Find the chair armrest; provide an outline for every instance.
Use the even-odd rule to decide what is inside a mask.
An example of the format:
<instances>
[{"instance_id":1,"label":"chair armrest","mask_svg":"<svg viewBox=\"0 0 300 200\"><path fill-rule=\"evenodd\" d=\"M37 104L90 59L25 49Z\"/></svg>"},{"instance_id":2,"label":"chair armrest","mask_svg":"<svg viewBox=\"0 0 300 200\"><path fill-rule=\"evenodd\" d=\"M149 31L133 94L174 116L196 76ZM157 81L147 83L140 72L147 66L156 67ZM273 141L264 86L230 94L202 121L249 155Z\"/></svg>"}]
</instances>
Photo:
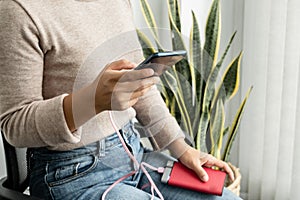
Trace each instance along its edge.
<instances>
[{"instance_id":1,"label":"chair armrest","mask_svg":"<svg viewBox=\"0 0 300 200\"><path fill-rule=\"evenodd\" d=\"M38 200L40 199L35 197L29 196L27 195L17 191L9 189L3 186L6 180L6 177L5 177L1 179L0 180L0 200Z\"/></svg>"}]
</instances>

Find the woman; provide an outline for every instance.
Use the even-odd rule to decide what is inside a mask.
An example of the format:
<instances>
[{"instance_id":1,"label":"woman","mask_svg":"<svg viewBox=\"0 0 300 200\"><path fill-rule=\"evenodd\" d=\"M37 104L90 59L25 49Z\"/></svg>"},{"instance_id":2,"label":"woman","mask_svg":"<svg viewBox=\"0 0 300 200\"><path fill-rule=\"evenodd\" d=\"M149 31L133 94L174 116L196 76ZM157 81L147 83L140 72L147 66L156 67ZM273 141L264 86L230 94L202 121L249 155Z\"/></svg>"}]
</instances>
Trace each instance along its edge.
<instances>
[{"instance_id":1,"label":"woman","mask_svg":"<svg viewBox=\"0 0 300 200\"><path fill-rule=\"evenodd\" d=\"M30 179L30 194L45 199L100 199L106 193L105 199L151 199L151 187L147 186L148 180L144 173L136 173L107 190L113 184L137 168L124 150L126 145L139 163L143 161L157 167L164 166L170 158L162 154L149 151L140 145L140 134L149 137L155 150L169 149L172 155L197 173L200 179L206 182L209 178L201 166L217 166L224 169L232 180L233 174L227 164L207 154L199 152L185 143L183 134L175 120L169 113L154 85L159 81L151 69L132 70L143 58L136 38L129 0L71 0L63 1L49 0L45 1L25 0L1 0L0 5L0 43L1 73L0 78L1 128L8 142L17 147L29 147ZM160 175L153 171L149 173L165 199L219 199L219 197L167 186L160 183ZM144 127L145 132L139 133L133 126L133 118L137 118ZM233 199L237 198L225 188L222 199ZM117 131L126 144L122 146Z\"/></svg>"}]
</instances>

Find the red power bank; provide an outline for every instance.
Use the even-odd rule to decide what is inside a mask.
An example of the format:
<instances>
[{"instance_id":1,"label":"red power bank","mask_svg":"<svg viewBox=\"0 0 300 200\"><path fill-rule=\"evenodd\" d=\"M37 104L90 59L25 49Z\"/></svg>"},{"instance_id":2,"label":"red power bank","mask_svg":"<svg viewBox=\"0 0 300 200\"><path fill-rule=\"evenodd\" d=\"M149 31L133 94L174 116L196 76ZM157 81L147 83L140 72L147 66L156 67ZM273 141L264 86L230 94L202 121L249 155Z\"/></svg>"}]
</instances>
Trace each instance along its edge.
<instances>
[{"instance_id":1,"label":"red power bank","mask_svg":"<svg viewBox=\"0 0 300 200\"><path fill-rule=\"evenodd\" d=\"M169 185L180 187L205 193L221 196L223 192L224 185L226 176L226 172L209 168L203 167L207 173L210 179L206 182L201 181L199 177L196 175L197 174L179 162L175 162L171 161L172 162L168 162L163 175L162 178L162 182L166 183Z\"/></svg>"}]
</instances>

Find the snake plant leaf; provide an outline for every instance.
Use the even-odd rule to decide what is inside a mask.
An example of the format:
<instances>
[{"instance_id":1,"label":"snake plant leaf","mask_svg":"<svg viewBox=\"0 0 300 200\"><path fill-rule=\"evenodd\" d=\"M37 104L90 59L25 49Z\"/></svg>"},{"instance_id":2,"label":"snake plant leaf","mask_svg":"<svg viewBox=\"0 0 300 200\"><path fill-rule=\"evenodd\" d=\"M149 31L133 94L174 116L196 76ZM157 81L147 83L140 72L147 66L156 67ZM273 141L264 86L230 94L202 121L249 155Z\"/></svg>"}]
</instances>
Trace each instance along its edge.
<instances>
[{"instance_id":1,"label":"snake plant leaf","mask_svg":"<svg viewBox=\"0 0 300 200\"><path fill-rule=\"evenodd\" d=\"M170 112L172 116L176 117L176 100L173 93L169 88L165 79L161 75L161 79L160 84L157 84L157 88L158 88L164 100L166 105L169 109Z\"/></svg>"},{"instance_id":2,"label":"snake plant leaf","mask_svg":"<svg viewBox=\"0 0 300 200\"><path fill-rule=\"evenodd\" d=\"M163 80L165 81L167 88L171 90L175 96L176 94L177 96L178 86L177 81L175 77L173 76L174 75L169 72L171 71L167 71L163 74L164 76Z\"/></svg>"},{"instance_id":3,"label":"snake plant leaf","mask_svg":"<svg viewBox=\"0 0 300 200\"><path fill-rule=\"evenodd\" d=\"M161 79L159 84L157 84L157 87L161 94L163 99L164 99L165 102L167 107L170 109L171 107L171 102L173 94L171 97L170 97L168 93L168 91L164 84L162 80Z\"/></svg>"},{"instance_id":4,"label":"snake plant leaf","mask_svg":"<svg viewBox=\"0 0 300 200\"><path fill-rule=\"evenodd\" d=\"M169 18L170 28L172 39L173 50L186 50L186 48L181 35L181 26L177 21L181 22L180 21L180 16L179 11L177 5L180 3L176 0L168 0L168 14Z\"/></svg>"},{"instance_id":5,"label":"snake plant leaf","mask_svg":"<svg viewBox=\"0 0 300 200\"><path fill-rule=\"evenodd\" d=\"M184 59L175 64L175 68L174 66L173 71L177 73L179 77L180 76L183 76L185 79L186 80L192 84L191 77L191 72L192 68L187 59Z\"/></svg>"},{"instance_id":6,"label":"snake plant leaf","mask_svg":"<svg viewBox=\"0 0 300 200\"><path fill-rule=\"evenodd\" d=\"M230 127L229 126L227 127L223 130L223 137L224 137L229 133Z\"/></svg>"},{"instance_id":7,"label":"snake plant leaf","mask_svg":"<svg viewBox=\"0 0 300 200\"><path fill-rule=\"evenodd\" d=\"M200 107L198 106L196 106L196 110L194 119L192 123L193 136L194 135L196 137L198 132L200 121L201 113L198 108Z\"/></svg>"},{"instance_id":8,"label":"snake plant leaf","mask_svg":"<svg viewBox=\"0 0 300 200\"><path fill-rule=\"evenodd\" d=\"M183 40L182 35L179 29L177 28L175 23L172 17L172 12L170 11L171 7L169 5L169 16L170 26L172 38L173 50L186 50L186 48ZM175 73L177 72L184 76L187 79L185 80L190 80L191 72L191 67L189 63L186 59L182 60L175 65L177 67L174 69Z\"/></svg>"},{"instance_id":9,"label":"snake plant leaf","mask_svg":"<svg viewBox=\"0 0 300 200\"><path fill-rule=\"evenodd\" d=\"M225 111L223 101L219 100L220 104L220 109L222 114L220 115L222 115L222 119L221 126L219 130L221 132L215 132L219 134L218 136L217 145L217 150L216 154L218 159L221 159L221 154L223 142L223 137L225 122Z\"/></svg>"},{"instance_id":10,"label":"snake plant leaf","mask_svg":"<svg viewBox=\"0 0 300 200\"><path fill-rule=\"evenodd\" d=\"M173 50L186 50L186 47L183 40L181 32L178 30L174 22L172 20L171 22L171 32L172 30L171 35L173 36L172 38Z\"/></svg>"},{"instance_id":11,"label":"snake plant leaf","mask_svg":"<svg viewBox=\"0 0 300 200\"><path fill-rule=\"evenodd\" d=\"M179 28L178 28L175 20L174 17L180 17L178 12L176 10L174 14L174 10L173 12L172 8L173 10L175 5L175 9L178 5L179 7L179 2L176 0L169 0L168 9L170 25L171 34L172 36L172 40L173 50L186 50L185 44L183 40L182 35ZM175 64L176 68L175 68L174 72L184 76L186 80L191 80L190 75L191 77L191 72L192 70L189 62L185 59Z\"/></svg>"},{"instance_id":12,"label":"snake plant leaf","mask_svg":"<svg viewBox=\"0 0 300 200\"><path fill-rule=\"evenodd\" d=\"M179 31L180 33L181 31L181 27L180 10L180 4L178 0L168 0L168 10L170 11L169 15L170 13L170 18L172 18L172 19L175 23L176 27Z\"/></svg>"},{"instance_id":13,"label":"snake plant leaf","mask_svg":"<svg viewBox=\"0 0 300 200\"><path fill-rule=\"evenodd\" d=\"M234 32L234 33L231 37L227 46L220 60L217 64L212 70L208 78L208 80L206 84L206 87L204 91L203 100L203 108L202 108L203 110L205 106L210 106L212 99L213 101L213 96L215 93L215 86L219 73L220 69L227 54L230 48L234 38L236 34L236 32Z\"/></svg>"},{"instance_id":14,"label":"snake plant leaf","mask_svg":"<svg viewBox=\"0 0 300 200\"><path fill-rule=\"evenodd\" d=\"M168 81L167 83L166 78L167 78L165 74L166 73L162 74L160 78L161 82L160 88L161 86L162 90L160 91L164 92L162 94L166 103L167 106L170 110L171 108L172 102L174 95L169 86L168 85ZM173 113L175 114L175 112ZM173 116L175 117L177 116Z\"/></svg>"},{"instance_id":15,"label":"snake plant leaf","mask_svg":"<svg viewBox=\"0 0 300 200\"><path fill-rule=\"evenodd\" d=\"M206 136L209 124L210 118L210 114L208 109L207 109L203 112L201 113L199 126L198 127L198 131L196 137L196 148L201 150L203 152L209 152L207 151L206 140Z\"/></svg>"},{"instance_id":16,"label":"snake plant leaf","mask_svg":"<svg viewBox=\"0 0 300 200\"><path fill-rule=\"evenodd\" d=\"M189 130L183 130L186 131L192 132L192 127L190 119L194 119L195 115L196 108L196 104L192 103L196 101L195 98L195 96L192 91L192 87L190 82L188 81L191 79L186 79L185 76L178 76L177 83L180 87L179 94L181 98L182 96L183 101L182 104L184 104L185 109L186 109L189 116L189 121L188 119L189 126Z\"/></svg>"},{"instance_id":17,"label":"snake plant leaf","mask_svg":"<svg viewBox=\"0 0 300 200\"><path fill-rule=\"evenodd\" d=\"M174 0L169 0L169 5L168 9L170 26L171 34L172 38L173 50L186 50L186 48L184 42L182 38L182 35L180 30L177 26L176 22L174 18L174 12L175 11L170 10L172 9L172 2L174 2ZM176 15L178 15L179 18L179 13L177 14L175 14Z\"/></svg>"},{"instance_id":18,"label":"snake plant leaf","mask_svg":"<svg viewBox=\"0 0 300 200\"><path fill-rule=\"evenodd\" d=\"M250 87L245 97L236 113L234 121L233 121L230 129L228 135L229 133L228 137L224 150L224 152L222 156L222 160L226 162L228 161L230 152L232 147L233 142L236 137L237 131L241 121L241 117L242 117L244 111L245 105L248 99L253 87Z\"/></svg>"},{"instance_id":19,"label":"snake plant leaf","mask_svg":"<svg viewBox=\"0 0 300 200\"><path fill-rule=\"evenodd\" d=\"M211 148L212 152L211 153L217 157L219 159L221 159L221 150L223 138L223 132L225 121L225 114L223 102L220 98L217 103L216 109L214 113L214 116L212 116L212 120L210 126L210 130Z\"/></svg>"},{"instance_id":20,"label":"snake plant leaf","mask_svg":"<svg viewBox=\"0 0 300 200\"><path fill-rule=\"evenodd\" d=\"M219 4L219 0L214 0L211 6L209 14L206 25L205 34L205 41L203 53L203 67L201 73L202 75L203 73L204 80L207 80L208 76L211 71L213 66L215 66L215 65L217 61L219 48L220 41L221 25L220 21L221 21Z\"/></svg>"},{"instance_id":21,"label":"snake plant leaf","mask_svg":"<svg viewBox=\"0 0 300 200\"><path fill-rule=\"evenodd\" d=\"M235 31L232 35L224 52L219 62L218 62L221 66L229 50L234 39L236 35L237 31Z\"/></svg>"},{"instance_id":22,"label":"snake plant leaf","mask_svg":"<svg viewBox=\"0 0 300 200\"><path fill-rule=\"evenodd\" d=\"M191 73L191 81L193 93L196 96L201 99L202 93L202 88L201 88L203 84L201 78L200 69L201 71L201 44L199 26L194 12L192 11L193 20L192 21L192 27L190 33L190 40L189 44L190 48L190 57Z\"/></svg>"},{"instance_id":23,"label":"snake plant leaf","mask_svg":"<svg viewBox=\"0 0 300 200\"><path fill-rule=\"evenodd\" d=\"M185 127L188 128L183 130L187 132L191 134L193 133L192 128L191 119L193 119L195 114L195 105L193 105L193 102L195 97L192 93L192 89L190 83L188 79L180 74L173 71L171 71L176 79L176 80L178 87L177 95L180 101L180 107L182 108L183 112L180 118L184 120L187 126Z\"/></svg>"},{"instance_id":24,"label":"snake plant leaf","mask_svg":"<svg viewBox=\"0 0 300 200\"><path fill-rule=\"evenodd\" d=\"M148 26L149 28L150 26L151 30L157 39L158 37L157 25L151 8L147 0L140 0L141 5L142 9L142 14L143 14L145 19Z\"/></svg>"},{"instance_id":25,"label":"snake plant leaf","mask_svg":"<svg viewBox=\"0 0 300 200\"><path fill-rule=\"evenodd\" d=\"M227 100L233 97L236 93L238 91L240 79L240 66L242 55L242 51L232 62L227 68L222 79L222 82L219 88L225 92L223 98L226 98L223 100Z\"/></svg>"},{"instance_id":26,"label":"snake plant leaf","mask_svg":"<svg viewBox=\"0 0 300 200\"><path fill-rule=\"evenodd\" d=\"M173 96L171 100L170 111L170 113L174 116L176 116L176 100L174 96Z\"/></svg>"},{"instance_id":27,"label":"snake plant leaf","mask_svg":"<svg viewBox=\"0 0 300 200\"><path fill-rule=\"evenodd\" d=\"M221 29L220 0L212 0L212 4L208 16L205 29L205 39L203 47L201 46L199 26L195 15L192 11L193 21L190 33L189 50L188 58L178 63L161 76L162 87L161 91L167 105L171 113L177 120L184 132L188 133L188 138L193 138L196 148L204 152L210 152L215 156L221 158L221 150L223 150L222 158L227 162L233 141L236 136L245 105L251 90L247 94L247 95L237 111L234 121L225 128L225 110L224 112L225 103L236 94L239 86L239 78L240 64L242 53L239 54L226 68L220 81L219 77L224 60L229 50L236 33L233 34L222 56L218 62ZM170 39L173 46L173 50L186 50L185 45L181 31L180 10L180 0L168 0L168 17L170 25ZM146 0L141 0L142 10L147 23L150 28L151 34L154 38L149 39L141 34L139 34L139 38L143 47L150 48L145 50L145 55L149 55L155 48L159 51L165 51L160 44L160 40L153 13ZM208 150L207 144L210 140L212 144ZM226 143L225 149L221 146ZM223 141L226 136L226 142Z\"/></svg>"},{"instance_id":28,"label":"snake plant leaf","mask_svg":"<svg viewBox=\"0 0 300 200\"><path fill-rule=\"evenodd\" d=\"M180 93L182 96L186 96L186 103L188 106L189 104L190 111L191 117L193 117L193 113L196 112L190 106L191 105L193 105L194 97L191 86L192 85L191 72L193 70L189 63L187 59L184 59L177 63L173 69L173 71L174 75L177 80L178 85ZM174 38L172 38L173 42L177 45L174 48L178 50L186 50L181 33L179 31L175 26L173 26L175 32L174 33ZM186 79L187 80L189 81L187 83ZM172 21L171 23L174 25ZM192 125L188 126L191 127L191 126Z\"/></svg>"},{"instance_id":29,"label":"snake plant leaf","mask_svg":"<svg viewBox=\"0 0 300 200\"><path fill-rule=\"evenodd\" d=\"M197 104L194 108L195 112L193 119L192 126L193 133L197 133L200 120L201 109L202 99L202 93L203 81L201 75L202 58L201 57L202 55L200 35L200 31L198 22L194 12L192 11L193 22L192 25L190 33L190 42L189 47L190 45L190 55L189 60L190 58L191 74L191 79L192 93L196 96L192 99L195 99L195 102L193 102L193 105Z\"/></svg>"},{"instance_id":30,"label":"snake plant leaf","mask_svg":"<svg viewBox=\"0 0 300 200\"><path fill-rule=\"evenodd\" d=\"M142 13L148 26L149 27L151 32L153 36L153 38L156 44L158 49L161 51L163 51L163 48L159 41L159 36L157 28L158 27L152 10L147 0L140 0L141 7Z\"/></svg>"},{"instance_id":31,"label":"snake plant leaf","mask_svg":"<svg viewBox=\"0 0 300 200\"><path fill-rule=\"evenodd\" d=\"M180 91L178 86L179 86L177 78L175 78L174 74L171 73L174 71L166 71L164 76L167 86L173 93L175 98L182 117L182 122L184 126L184 130L185 130L189 133L191 133L191 129L190 117L188 112L184 101L184 97Z\"/></svg>"},{"instance_id":32,"label":"snake plant leaf","mask_svg":"<svg viewBox=\"0 0 300 200\"><path fill-rule=\"evenodd\" d=\"M146 58L156 51L153 45L146 35L142 32L140 30L136 30L138 37L140 43L143 50L144 57Z\"/></svg>"},{"instance_id":33,"label":"snake plant leaf","mask_svg":"<svg viewBox=\"0 0 300 200\"><path fill-rule=\"evenodd\" d=\"M176 18L175 22L176 26L181 33L181 19L180 15L181 11L180 4L179 0L177 0L176 3Z\"/></svg>"}]
</instances>

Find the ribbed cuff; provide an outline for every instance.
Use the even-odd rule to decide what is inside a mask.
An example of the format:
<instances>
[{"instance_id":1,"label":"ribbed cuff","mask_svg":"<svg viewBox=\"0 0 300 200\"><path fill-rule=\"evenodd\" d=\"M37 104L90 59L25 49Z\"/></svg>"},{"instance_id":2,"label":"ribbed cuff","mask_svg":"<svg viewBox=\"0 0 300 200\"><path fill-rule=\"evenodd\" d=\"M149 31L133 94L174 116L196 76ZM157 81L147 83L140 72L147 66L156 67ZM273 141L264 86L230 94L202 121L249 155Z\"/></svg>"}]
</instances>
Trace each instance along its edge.
<instances>
[{"instance_id":1,"label":"ribbed cuff","mask_svg":"<svg viewBox=\"0 0 300 200\"><path fill-rule=\"evenodd\" d=\"M57 97L40 102L37 109L35 114L35 118L37 130L39 135L43 141L45 143L49 146L55 146L61 143L78 143L81 139L81 131L78 130L72 133L69 129L66 123L63 108L63 98L68 94L64 94Z\"/></svg>"}]
</instances>

